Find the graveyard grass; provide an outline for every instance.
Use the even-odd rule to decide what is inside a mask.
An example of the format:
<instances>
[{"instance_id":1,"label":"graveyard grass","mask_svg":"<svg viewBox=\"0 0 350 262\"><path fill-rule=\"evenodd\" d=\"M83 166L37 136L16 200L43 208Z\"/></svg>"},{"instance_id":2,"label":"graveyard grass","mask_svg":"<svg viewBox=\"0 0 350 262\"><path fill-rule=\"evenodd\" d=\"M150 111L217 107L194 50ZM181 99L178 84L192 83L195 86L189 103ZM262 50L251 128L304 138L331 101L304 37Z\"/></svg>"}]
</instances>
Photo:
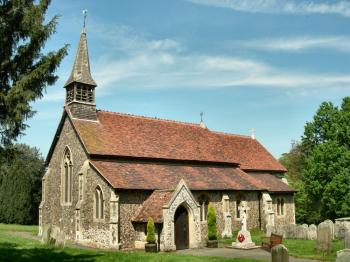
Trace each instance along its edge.
<instances>
[{"instance_id":1,"label":"graveyard grass","mask_svg":"<svg viewBox=\"0 0 350 262\"><path fill-rule=\"evenodd\" d=\"M14 261L18 262L27 261L31 262L44 261L50 261L54 262L63 261L93 262L104 261L131 261L140 261L144 262L151 261L160 261L164 262L169 261L190 261L199 262L203 260L213 262L224 262L228 261L239 262L257 262L257 260L245 259L230 259L214 257L199 257L187 255L182 255L170 252L171 253L165 253L163 252L155 254L146 253L138 251L122 252L118 252L68 247L64 248L52 248L41 244L36 238L38 227L34 226L8 225L0 224L0 261Z\"/></svg>"},{"instance_id":2,"label":"graveyard grass","mask_svg":"<svg viewBox=\"0 0 350 262\"><path fill-rule=\"evenodd\" d=\"M330 252L324 253L317 251L316 246L316 241L311 240L291 239L283 239L283 243L287 248L291 256L300 258L304 258L331 261L335 261L337 251L344 249L344 245L343 241L337 240L332 241L332 248ZM264 232L257 229L253 229L249 232L251 232L252 240L256 245L260 245L265 234ZM234 231L233 234L233 238L227 239L219 239L219 246L222 247L230 245L234 241L238 231Z\"/></svg>"}]
</instances>

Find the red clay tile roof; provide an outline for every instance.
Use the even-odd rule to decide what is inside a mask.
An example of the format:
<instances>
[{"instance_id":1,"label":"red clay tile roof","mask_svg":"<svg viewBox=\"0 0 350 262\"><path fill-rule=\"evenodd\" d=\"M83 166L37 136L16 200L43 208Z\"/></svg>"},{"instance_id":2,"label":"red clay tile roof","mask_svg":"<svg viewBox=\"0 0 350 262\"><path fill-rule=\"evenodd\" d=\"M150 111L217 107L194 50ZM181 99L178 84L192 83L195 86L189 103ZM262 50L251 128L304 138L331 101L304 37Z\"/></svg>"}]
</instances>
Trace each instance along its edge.
<instances>
[{"instance_id":1,"label":"red clay tile roof","mask_svg":"<svg viewBox=\"0 0 350 262\"><path fill-rule=\"evenodd\" d=\"M255 182L260 185L260 187L267 189L270 192L276 192L274 193L280 192L284 192L282 193L289 192L297 192L285 183L280 179L273 175L265 173L248 173L250 174L246 174L258 182Z\"/></svg>"},{"instance_id":2,"label":"red clay tile roof","mask_svg":"<svg viewBox=\"0 0 350 262\"><path fill-rule=\"evenodd\" d=\"M239 163L242 170L257 170L285 172L286 170L258 141L249 137L215 132L202 128L197 124L185 123L130 115L119 113L114 113L103 111L98 111L97 114L99 122L89 121L76 119L72 119L77 131L89 153L95 155L124 156L148 158L218 162L233 163Z\"/></svg>"},{"instance_id":3,"label":"red clay tile roof","mask_svg":"<svg viewBox=\"0 0 350 262\"><path fill-rule=\"evenodd\" d=\"M174 191L162 191L156 190L149 196L139 208L132 219L132 221L137 222L147 222L149 217L153 219L155 223L161 223L163 222L163 218L162 207L166 204L167 204L171 197Z\"/></svg>"},{"instance_id":4,"label":"red clay tile roof","mask_svg":"<svg viewBox=\"0 0 350 262\"><path fill-rule=\"evenodd\" d=\"M103 161L91 160L90 162L95 169L115 188L120 189L137 189L146 190L169 189L175 189L180 180L184 179L190 190L262 190L257 180L247 174L238 168L230 167L209 166L199 165L189 165L146 163L141 163L110 161Z\"/></svg>"}]
</instances>

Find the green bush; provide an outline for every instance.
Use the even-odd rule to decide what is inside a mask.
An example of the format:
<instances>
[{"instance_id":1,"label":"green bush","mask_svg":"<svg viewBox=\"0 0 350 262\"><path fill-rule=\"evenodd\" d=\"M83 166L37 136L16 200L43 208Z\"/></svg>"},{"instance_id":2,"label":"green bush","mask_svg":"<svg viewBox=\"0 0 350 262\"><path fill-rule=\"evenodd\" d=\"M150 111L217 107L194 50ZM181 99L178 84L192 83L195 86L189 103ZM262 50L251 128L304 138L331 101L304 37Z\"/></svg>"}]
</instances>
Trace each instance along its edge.
<instances>
[{"instance_id":1,"label":"green bush","mask_svg":"<svg viewBox=\"0 0 350 262\"><path fill-rule=\"evenodd\" d=\"M148 243L155 243L156 239L155 238L155 229L154 222L152 218L149 218L147 224L147 237L146 239Z\"/></svg>"},{"instance_id":2,"label":"green bush","mask_svg":"<svg viewBox=\"0 0 350 262\"><path fill-rule=\"evenodd\" d=\"M208 228L208 239L211 240L217 240L217 234L216 221L216 217L215 208L210 204L208 208L207 220Z\"/></svg>"}]
</instances>

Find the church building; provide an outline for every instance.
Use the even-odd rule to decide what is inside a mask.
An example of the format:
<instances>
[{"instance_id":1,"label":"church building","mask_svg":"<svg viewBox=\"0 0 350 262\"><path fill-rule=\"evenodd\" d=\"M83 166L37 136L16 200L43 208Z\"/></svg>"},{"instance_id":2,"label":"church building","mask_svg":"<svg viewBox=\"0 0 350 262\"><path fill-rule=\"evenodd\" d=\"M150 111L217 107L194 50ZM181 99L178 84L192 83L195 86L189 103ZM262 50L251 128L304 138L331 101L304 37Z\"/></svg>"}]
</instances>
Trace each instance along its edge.
<instances>
[{"instance_id":1,"label":"church building","mask_svg":"<svg viewBox=\"0 0 350 262\"><path fill-rule=\"evenodd\" d=\"M216 132L207 128L202 121L197 124L106 111L96 109L95 94L97 83L93 80L90 69L85 27L82 32L71 75L65 84L66 95L63 113L46 160L47 170L42 180L42 201L39 208L39 236L49 227L52 234L63 236L66 241L88 246L119 249L132 248L144 248L146 241L146 226L148 218L152 218L155 223L157 243L160 250L171 250L201 247L207 238L207 223L206 219L209 202L215 207L217 219L217 231L219 237L231 237L234 230L240 229L241 218L240 209L242 201L250 208L247 214L247 227L265 229L267 225L295 224L294 191L284 178L285 168L253 137Z\"/></svg>"}]
</instances>

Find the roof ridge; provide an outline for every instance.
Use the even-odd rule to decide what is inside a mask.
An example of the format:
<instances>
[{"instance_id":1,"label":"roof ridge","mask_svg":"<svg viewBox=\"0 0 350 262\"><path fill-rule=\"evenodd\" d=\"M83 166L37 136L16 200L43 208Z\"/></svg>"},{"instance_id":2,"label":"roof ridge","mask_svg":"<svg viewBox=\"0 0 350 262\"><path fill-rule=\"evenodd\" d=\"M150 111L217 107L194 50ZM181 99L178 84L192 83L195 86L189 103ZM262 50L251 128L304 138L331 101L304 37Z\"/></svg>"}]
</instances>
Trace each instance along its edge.
<instances>
[{"instance_id":1,"label":"roof ridge","mask_svg":"<svg viewBox=\"0 0 350 262\"><path fill-rule=\"evenodd\" d=\"M237 134L229 133L221 131L212 131L210 132L222 135L224 135L238 137L251 139L254 140L256 139L252 139L249 135L245 135Z\"/></svg>"},{"instance_id":2,"label":"roof ridge","mask_svg":"<svg viewBox=\"0 0 350 262\"><path fill-rule=\"evenodd\" d=\"M173 123L187 125L191 126L200 127L200 124L188 122L181 121L168 119L160 118L156 117L152 117L148 116L131 114L130 113L116 112L105 110L98 109L97 111L103 112L106 113L119 115L124 116L128 116L132 117L139 118L156 121L161 121Z\"/></svg>"}]
</instances>

